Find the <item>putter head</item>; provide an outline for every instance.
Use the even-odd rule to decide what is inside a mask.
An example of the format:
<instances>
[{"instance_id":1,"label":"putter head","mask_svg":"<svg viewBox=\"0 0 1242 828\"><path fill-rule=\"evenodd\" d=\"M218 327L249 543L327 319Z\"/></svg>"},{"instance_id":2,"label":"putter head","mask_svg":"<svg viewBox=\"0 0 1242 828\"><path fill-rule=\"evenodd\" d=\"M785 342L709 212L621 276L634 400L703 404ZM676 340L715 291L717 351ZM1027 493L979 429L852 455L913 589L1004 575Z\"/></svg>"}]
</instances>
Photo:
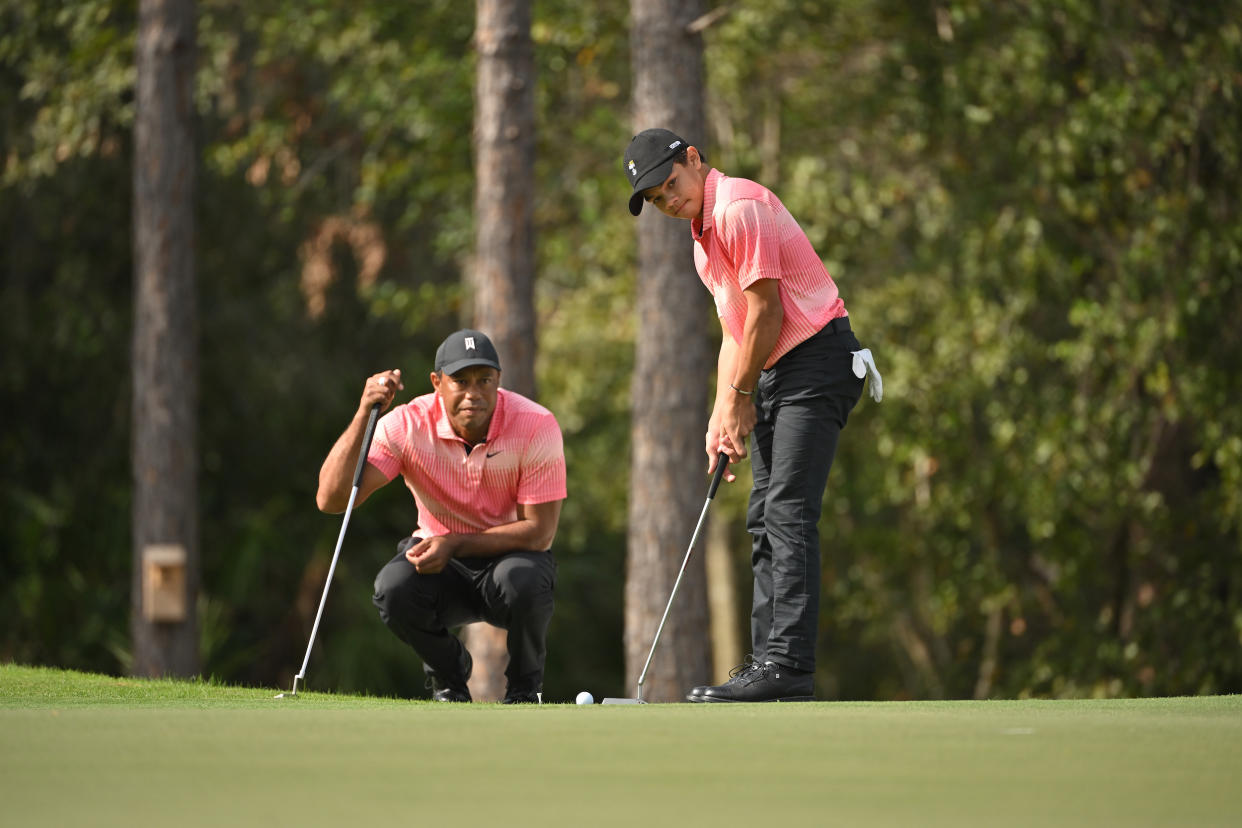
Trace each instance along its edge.
<instances>
[{"instance_id":1,"label":"putter head","mask_svg":"<svg viewBox=\"0 0 1242 828\"><path fill-rule=\"evenodd\" d=\"M611 697L603 699L601 704L646 704L642 697L643 693L643 680L645 677L645 667L644 674L641 676L637 686L637 691L636 698L615 698Z\"/></svg>"},{"instance_id":2,"label":"putter head","mask_svg":"<svg viewBox=\"0 0 1242 828\"><path fill-rule=\"evenodd\" d=\"M277 694L274 698L278 699L288 697L295 697L297 694L297 687L298 681L303 677L299 674L295 676L291 689L288 693L284 692Z\"/></svg>"}]
</instances>

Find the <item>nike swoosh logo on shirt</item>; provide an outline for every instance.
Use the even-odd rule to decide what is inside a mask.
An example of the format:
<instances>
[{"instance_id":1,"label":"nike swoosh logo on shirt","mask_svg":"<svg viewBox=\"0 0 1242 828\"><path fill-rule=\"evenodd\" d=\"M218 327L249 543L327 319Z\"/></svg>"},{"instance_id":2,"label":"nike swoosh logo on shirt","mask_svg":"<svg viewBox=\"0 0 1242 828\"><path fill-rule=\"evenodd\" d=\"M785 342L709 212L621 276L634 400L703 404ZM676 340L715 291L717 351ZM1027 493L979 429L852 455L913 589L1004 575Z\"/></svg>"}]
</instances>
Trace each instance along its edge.
<instances>
[{"instance_id":1,"label":"nike swoosh logo on shirt","mask_svg":"<svg viewBox=\"0 0 1242 828\"><path fill-rule=\"evenodd\" d=\"M490 458L500 453L502 453L502 450L498 450L498 451L487 453L485 457Z\"/></svg>"}]
</instances>

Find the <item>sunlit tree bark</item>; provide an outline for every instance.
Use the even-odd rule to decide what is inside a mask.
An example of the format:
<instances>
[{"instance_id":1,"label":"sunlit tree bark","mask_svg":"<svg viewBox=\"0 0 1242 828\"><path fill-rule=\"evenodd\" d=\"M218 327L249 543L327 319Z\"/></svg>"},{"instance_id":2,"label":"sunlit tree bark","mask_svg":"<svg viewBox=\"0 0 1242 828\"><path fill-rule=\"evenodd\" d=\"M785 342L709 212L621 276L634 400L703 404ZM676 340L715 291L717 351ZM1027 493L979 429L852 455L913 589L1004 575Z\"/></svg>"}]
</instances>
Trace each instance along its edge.
<instances>
[{"instance_id":1,"label":"sunlit tree bark","mask_svg":"<svg viewBox=\"0 0 1242 828\"><path fill-rule=\"evenodd\" d=\"M638 218L638 327L632 395L633 417L629 529L625 602L625 646L627 685L633 687L640 675L703 502L707 483L703 438L708 415L708 391L712 364L709 329L711 302L695 274L689 226L648 209ZM698 0L632 0L632 63L634 75L634 133L650 127L668 127L693 143L704 144L702 37L690 28L703 8ZM679 700L690 687L710 679L710 633L702 548L692 558L667 622L645 684L644 697L653 700Z\"/></svg>"},{"instance_id":2,"label":"sunlit tree bark","mask_svg":"<svg viewBox=\"0 0 1242 828\"><path fill-rule=\"evenodd\" d=\"M535 318L533 304L534 253L533 208L534 186L534 102L535 68L530 33L531 11L529 0L478 0L475 43L478 54L474 135L476 155L476 239L473 288L474 325L491 337L502 358L502 386L534 398ZM468 625L463 635L474 660L474 673L469 684L476 700L496 700L504 695L507 659L505 631L484 623Z\"/></svg>"}]
</instances>

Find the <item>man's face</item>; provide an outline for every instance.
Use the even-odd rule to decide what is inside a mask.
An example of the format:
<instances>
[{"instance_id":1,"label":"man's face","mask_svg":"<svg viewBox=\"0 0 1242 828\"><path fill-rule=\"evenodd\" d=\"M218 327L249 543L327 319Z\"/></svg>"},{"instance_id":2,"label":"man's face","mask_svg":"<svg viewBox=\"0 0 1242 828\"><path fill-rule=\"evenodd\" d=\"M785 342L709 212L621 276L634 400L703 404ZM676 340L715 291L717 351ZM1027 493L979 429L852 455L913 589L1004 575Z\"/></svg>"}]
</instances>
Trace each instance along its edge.
<instances>
[{"instance_id":1,"label":"man's face","mask_svg":"<svg viewBox=\"0 0 1242 828\"><path fill-rule=\"evenodd\" d=\"M668 216L683 219L693 219L701 217L703 207L704 187L706 171L696 148L692 146L687 149L686 164L674 164L672 171L668 177L661 185L643 190L643 199Z\"/></svg>"},{"instance_id":2,"label":"man's face","mask_svg":"<svg viewBox=\"0 0 1242 828\"><path fill-rule=\"evenodd\" d=\"M479 365L465 368L452 375L431 373L432 386L442 397L447 415L456 434L471 443L480 442L486 438L489 424L496 407L500 372L493 368Z\"/></svg>"}]
</instances>

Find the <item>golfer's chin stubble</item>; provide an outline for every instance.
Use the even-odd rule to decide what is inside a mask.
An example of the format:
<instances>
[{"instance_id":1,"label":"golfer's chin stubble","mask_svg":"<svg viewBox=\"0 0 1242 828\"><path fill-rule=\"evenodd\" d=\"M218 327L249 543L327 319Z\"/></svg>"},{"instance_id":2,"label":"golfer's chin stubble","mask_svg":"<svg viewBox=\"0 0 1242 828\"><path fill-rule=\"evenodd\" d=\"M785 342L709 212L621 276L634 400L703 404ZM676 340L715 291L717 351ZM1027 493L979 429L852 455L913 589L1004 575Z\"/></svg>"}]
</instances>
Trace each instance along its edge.
<instances>
[{"instance_id":1,"label":"golfer's chin stubble","mask_svg":"<svg viewBox=\"0 0 1242 828\"><path fill-rule=\"evenodd\" d=\"M459 411L454 413L451 418L454 426L459 435L472 435L480 437L486 436L486 429L489 423L492 411L490 409L485 411L476 410L470 411Z\"/></svg>"}]
</instances>

